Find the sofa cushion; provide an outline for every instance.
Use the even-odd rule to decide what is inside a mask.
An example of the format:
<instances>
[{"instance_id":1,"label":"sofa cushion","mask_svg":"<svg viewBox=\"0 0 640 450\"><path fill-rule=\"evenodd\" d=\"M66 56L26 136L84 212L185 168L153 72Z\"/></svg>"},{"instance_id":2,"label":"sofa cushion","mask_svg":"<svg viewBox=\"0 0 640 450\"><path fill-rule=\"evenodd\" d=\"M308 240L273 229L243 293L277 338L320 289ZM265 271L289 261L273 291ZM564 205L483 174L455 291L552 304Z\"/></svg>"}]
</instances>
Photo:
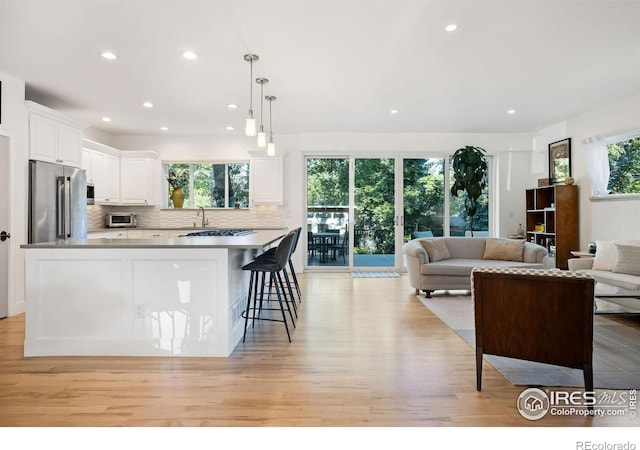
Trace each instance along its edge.
<instances>
[{"instance_id":1,"label":"sofa cushion","mask_svg":"<svg viewBox=\"0 0 640 450\"><path fill-rule=\"evenodd\" d=\"M614 241L596 241L596 251L594 259L592 268L595 270L612 270L615 263L615 250Z\"/></svg>"},{"instance_id":2,"label":"sofa cushion","mask_svg":"<svg viewBox=\"0 0 640 450\"><path fill-rule=\"evenodd\" d=\"M421 265L421 275L436 275L459 276L470 276L471 272L474 267L505 267L528 268L542 268L542 264L506 261L476 259L450 259L448 260L425 264Z\"/></svg>"},{"instance_id":3,"label":"sofa cushion","mask_svg":"<svg viewBox=\"0 0 640 450\"><path fill-rule=\"evenodd\" d=\"M613 267L612 272L617 273L621 273L635 275L640 275L640 246L616 244L616 259Z\"/></svg>"},{"instance_id":4,"label":"sofa cushion","mask_svg":"<svg viewBox=\"0 0 640 450\"><path fill-rule=\"evenodd\" d=\"M616 261L616 244L631 245L640 245L640 240L610 240L604 241L596 241L596 251L592 268L594 270L607 270L612 271Z\"/></svg>"},{"instance_id":5,"label":"sofa cushion","mask_svg":"<svg viewBox=\"0 0 640 450\"><path fill-rule=\"evenodd\" d=\"M437 239L429 239L421 240L421 244L427 253L429 257L429 262L435 262L451 258L451 256L446 243L444 239L441 238Z\"/></svg>"},{"instance_id":6,"label":"sofa cushion","mask_svg":"<svg viewBox=\"0 0 640 450\"><path fill-rule=\"evenodd\" d=\"M447 237L444 238L450 253L452 259L481 259L485 249L486 238L474 237Z\"/></svg>"},{"instance_id":7,"label":"sofa cushion","mask_svg":"<svg viewBox=\"0 0 640 450\"><path fill-rule=\"evenodd\" d=\"M487 239L483 259L488 260L514 261L519 262L523 261L524 246L525 242L524 240L509 240Z\"/></svg>"}]
</instances>

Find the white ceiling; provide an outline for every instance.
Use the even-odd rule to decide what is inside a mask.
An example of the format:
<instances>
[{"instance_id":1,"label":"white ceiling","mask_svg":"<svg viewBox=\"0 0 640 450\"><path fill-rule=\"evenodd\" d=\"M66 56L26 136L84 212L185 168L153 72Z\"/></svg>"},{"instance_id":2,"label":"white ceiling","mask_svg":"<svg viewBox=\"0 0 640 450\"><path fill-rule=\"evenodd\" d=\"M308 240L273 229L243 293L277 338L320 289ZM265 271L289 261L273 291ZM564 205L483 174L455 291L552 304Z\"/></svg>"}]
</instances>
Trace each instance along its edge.
<instances>
[{"instance_id":1,"label":"white ceiling","mask_svg":"<svg viewBox=\"0 0 640 450\"><path fill-rule=\"evenodd\" d=\"M171 134L224 134L229 124L241 135L249 102L249 64L243 60L244 53L255 53L261 58L254 66L254 75L269 78L263 94L278 97L273 104L274 134L335 132L530 132L566 119L616 99L640 93L640 1L433 1L421 0L193 1L0 1L0 70L27 82L27 97L115 135L158 134L164 124ZM259 86L254 83L254 112L260 119ZM106 61L98 55L107 48L119 55L116 61ZM180 54L190 48L200 55L197 61L186 61ZM460 27L452 34L443 29L451 22ZM156 105L150 111L140 105L147 99ZM238 110L228 110L226 103L238 103ZM109 125L100 120L104 115L113 118ZM265 127L269 113L265 106Z\"/></svg>"}]
</instances>

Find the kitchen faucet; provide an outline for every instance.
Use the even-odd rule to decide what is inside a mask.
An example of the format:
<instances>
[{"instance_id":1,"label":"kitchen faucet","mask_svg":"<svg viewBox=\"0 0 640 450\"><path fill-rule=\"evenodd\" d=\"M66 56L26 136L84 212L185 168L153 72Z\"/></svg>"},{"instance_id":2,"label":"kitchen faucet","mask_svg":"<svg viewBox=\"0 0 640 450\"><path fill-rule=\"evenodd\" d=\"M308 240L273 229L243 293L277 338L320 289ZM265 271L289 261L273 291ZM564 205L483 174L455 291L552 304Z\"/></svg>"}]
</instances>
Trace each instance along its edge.
<instances>
[{"instance_id":1,"label":"kitchen faucet","mask_svg":"<svg viewBox=\"0 0 640 450\"><path fill-rule=\"evenodd\" d=\"M202 211L202 228L209 224L208 219L205 219L205 210L203 207L199 207L198 210L197 217L201 216L200 215L200 211Z\"/></svg>"}]
</instances>

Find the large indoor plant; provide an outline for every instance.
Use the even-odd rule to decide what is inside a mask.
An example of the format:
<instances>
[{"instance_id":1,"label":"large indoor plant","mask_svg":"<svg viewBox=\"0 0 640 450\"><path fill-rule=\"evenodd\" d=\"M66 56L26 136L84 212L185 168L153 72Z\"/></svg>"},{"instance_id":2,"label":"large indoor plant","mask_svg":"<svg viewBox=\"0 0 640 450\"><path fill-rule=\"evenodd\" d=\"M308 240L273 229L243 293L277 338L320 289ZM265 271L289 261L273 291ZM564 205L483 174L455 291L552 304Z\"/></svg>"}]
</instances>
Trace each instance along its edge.
<instances>
[{"instance_id":1,"label":"large indoor plant","mask_svg":"<svg viewBox=\"0 0 640 450\"><path fill-rule=\"evenodd\" d=\"M451 193L454 197L458 197L461 192L465 194L464 201L465 208L469 221L471 236L473 236L474 217L478 208L478 201L487 185L487 177L488 165L485 156L486 151L480 147L472 146L466 146L455 151L451 159L451 168L453 172L453 183L451 189Z\"/></svg>"}]
</instances>

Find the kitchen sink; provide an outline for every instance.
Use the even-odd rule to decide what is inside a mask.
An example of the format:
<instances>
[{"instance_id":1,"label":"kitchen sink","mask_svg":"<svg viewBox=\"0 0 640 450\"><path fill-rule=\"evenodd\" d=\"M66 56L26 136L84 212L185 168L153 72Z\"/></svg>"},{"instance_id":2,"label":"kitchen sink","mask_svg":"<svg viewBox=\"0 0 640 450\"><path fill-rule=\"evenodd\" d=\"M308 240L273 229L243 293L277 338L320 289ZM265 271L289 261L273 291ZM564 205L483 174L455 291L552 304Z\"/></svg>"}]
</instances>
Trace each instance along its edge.
<instances>
[{"instance_id":1,"label":"kitchen sink","mask_svg":"<svg viewBox=\"0 0 640 450\"><path fill-rule=\"evenodd\" d=\"M217 229L213 230L206 230L195 232L189 233L183 236L191 237L192 236L241 236L255 233L255 230L225 229Z\"/></svg>"}]
</instances>

